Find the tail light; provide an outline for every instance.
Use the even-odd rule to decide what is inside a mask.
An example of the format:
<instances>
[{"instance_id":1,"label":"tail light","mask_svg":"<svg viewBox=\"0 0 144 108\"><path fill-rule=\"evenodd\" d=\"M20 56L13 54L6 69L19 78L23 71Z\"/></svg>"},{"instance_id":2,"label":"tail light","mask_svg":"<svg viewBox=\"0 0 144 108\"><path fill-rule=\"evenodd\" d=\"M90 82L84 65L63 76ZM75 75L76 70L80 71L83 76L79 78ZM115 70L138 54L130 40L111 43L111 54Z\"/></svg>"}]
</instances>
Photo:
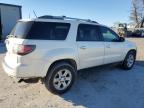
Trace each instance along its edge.
<instances>
[{"instance_id":1,"label":"tail light","mask_svg":"<svg viewBox=\"0 0 144 108\"><path fill-rule=\"evenodd\" d=\"M15 45L13 49L13 52L16 54L21 55L25 55L30 53L34 51L36 47L36 45Z\"/></svg>"}]
</instances>

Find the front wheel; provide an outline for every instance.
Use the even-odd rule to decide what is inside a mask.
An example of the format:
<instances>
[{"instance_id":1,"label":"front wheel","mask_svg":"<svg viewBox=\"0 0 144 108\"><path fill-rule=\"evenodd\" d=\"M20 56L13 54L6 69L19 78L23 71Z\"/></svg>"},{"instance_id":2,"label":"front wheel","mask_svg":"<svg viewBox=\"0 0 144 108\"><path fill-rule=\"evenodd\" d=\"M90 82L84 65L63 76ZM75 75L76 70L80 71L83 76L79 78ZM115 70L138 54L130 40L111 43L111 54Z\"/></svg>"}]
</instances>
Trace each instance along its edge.
<instances>
[{"instance_id":1,"label":"front wheel","mask_svg":"<svg viewBox=\"0 0 144 108\"><path fill-rule=\"evenodd\" d=\"M56 63L50 70L47 75L45 79L45 85L47 89L56 94L60 94L64 93L70 89L74 82L76 77L76 71L74 67L69 64L64 62L59 62L61 63Z\"/></svg>"},{"instance_id":2,"label":"front wheel","mask_svg":"<svg viewBox=\"0 0 144 108\"><path fill-rule=\"evenodd\" d=\"M128 70L130 70L134 65L136 57L136 53L133 51L132 51L128 52L128 53L124 61L123 60L122 68Z\"/></svg>"}]
</instances>

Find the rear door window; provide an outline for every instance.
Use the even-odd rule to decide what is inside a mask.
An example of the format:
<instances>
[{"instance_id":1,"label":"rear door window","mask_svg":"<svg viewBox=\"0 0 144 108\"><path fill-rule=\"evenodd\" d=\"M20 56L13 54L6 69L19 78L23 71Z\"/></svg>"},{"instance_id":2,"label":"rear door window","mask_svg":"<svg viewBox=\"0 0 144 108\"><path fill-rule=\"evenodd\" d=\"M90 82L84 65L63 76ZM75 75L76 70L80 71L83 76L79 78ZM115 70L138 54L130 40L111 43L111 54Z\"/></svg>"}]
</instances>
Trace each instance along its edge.
<instances>
[{"instance_id":1,"label":"rear door window","mask_svg":"<svg viewBox=\"0 0 144 108\"><path fill-rule=\"evenodd\" d=\"M102 41L101 35L100 34L98 26L94 25L84 24L80 24L78 28L77 39L77 41Z\"/></svg>"}]
</instances>

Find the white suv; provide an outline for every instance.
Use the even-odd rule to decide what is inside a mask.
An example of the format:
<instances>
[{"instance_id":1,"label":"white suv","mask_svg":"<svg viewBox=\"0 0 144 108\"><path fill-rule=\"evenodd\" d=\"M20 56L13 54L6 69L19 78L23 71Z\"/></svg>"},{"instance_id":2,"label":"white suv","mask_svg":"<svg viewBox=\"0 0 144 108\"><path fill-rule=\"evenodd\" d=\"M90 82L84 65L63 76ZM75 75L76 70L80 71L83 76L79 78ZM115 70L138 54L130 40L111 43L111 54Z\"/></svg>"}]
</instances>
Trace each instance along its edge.
<instances>
[{"instance_id":1,"label":"white suv","mask_svg":"<svg viewBox=\"0 0 144 108\"><path fill-rule=\"evenodd\" d=\"M94 21L88 20L71 18L63 16L62 17L52 16L43 16L35 19L27 20L22 20L18 21L16 25L8 37L6 41L7 52L3 62L3 67L6 73L10 76L18 78L32 78L37 77L44 78L46 87L52 92L60 94L65 92L71 87L75 80L77 72L77 70L106 64L115 63L120 63L122 68L126 69L130 69L133 67L136 57L136 45L133 43L125 40L124 38L120 37L111 29Z\"/></svg>"}]
</instances>

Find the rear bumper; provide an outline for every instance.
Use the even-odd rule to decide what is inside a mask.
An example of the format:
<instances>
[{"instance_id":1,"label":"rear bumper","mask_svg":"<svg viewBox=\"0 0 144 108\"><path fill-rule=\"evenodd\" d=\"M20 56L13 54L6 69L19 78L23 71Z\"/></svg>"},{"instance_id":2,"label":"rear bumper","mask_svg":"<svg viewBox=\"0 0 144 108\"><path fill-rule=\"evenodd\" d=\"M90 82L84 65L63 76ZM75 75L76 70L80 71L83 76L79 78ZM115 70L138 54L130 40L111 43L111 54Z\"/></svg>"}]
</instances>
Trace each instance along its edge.
<instances>
[{"instance_id":1,"label":"rear bumper","mask_svg":"<svg viewBox=\"0 0 144 108\"><path fill-rule=\"evenodd\" d=\"M6 63L8 62L3 61L2 64L4 70L8 75L9 76L15 78L24 78L22 79L26 78L30 78L43 77L40 75L36 74L36 71L34 70L40 70L35 68L37 67L32 67L27 65L19 64L18 64L13 67L10 66Z\"/></svg>"},{"instance_id":2,"label":"rear bumper","mask_svg":"<svg viewBox=\"0 0 144 108\"><path fill-rule=\"evenodd\" d=\"M19 63L11 64L9 59L4 59L4 62L3 60L2 65L4 70L8 75L9 76L15 78L23 78L21 79L30 78L45 77L47 70L46 72L43 68L45 67L43 67L45 63L46 62L40 62L32 60L31 63L29 60L28 62L30 63L23 64Z\"/></svg>"}]
</instances>

